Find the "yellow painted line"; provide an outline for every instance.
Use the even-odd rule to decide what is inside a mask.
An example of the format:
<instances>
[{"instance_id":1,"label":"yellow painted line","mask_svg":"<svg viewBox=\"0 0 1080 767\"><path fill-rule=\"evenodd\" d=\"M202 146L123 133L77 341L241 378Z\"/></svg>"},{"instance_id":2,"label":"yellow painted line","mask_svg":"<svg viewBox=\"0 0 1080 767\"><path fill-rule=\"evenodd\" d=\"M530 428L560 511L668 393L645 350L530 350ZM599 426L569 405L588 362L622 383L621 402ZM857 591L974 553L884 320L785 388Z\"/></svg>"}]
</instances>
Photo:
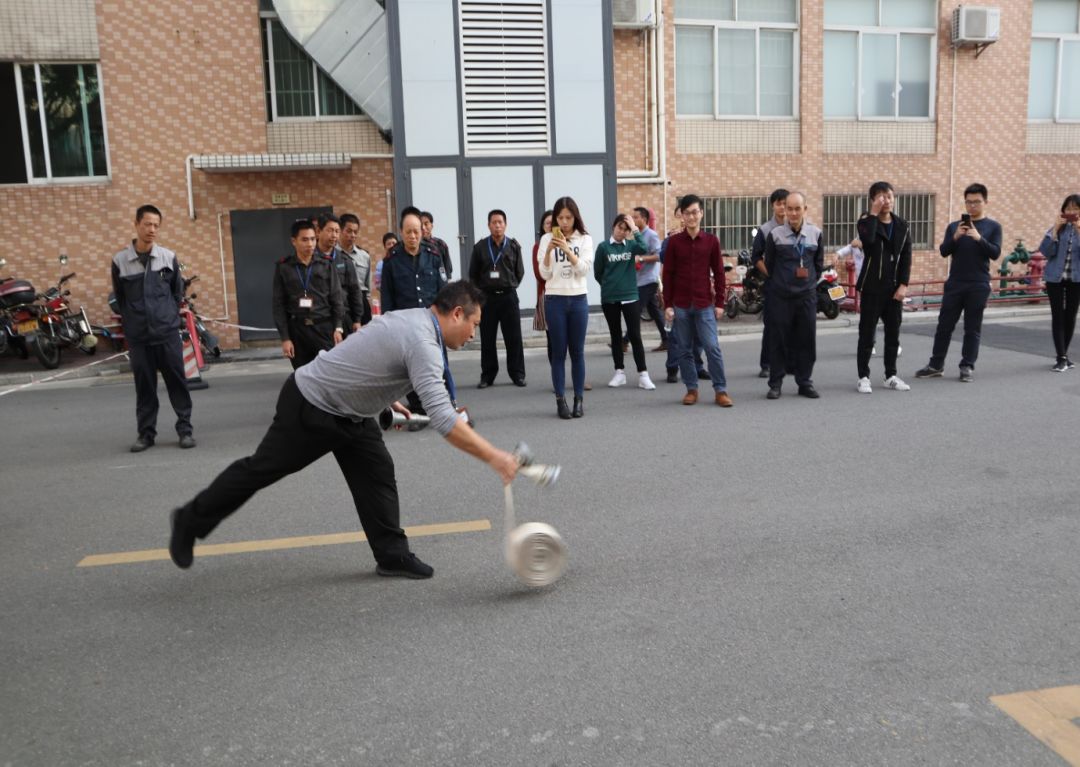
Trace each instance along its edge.
<instances>
[{"instance_id":1,"label":"yellow painted line","mask_svg":"<svg viewBox=\"0 0 1080 767\"><path fill-rule=\"evenodd\" d=\"M246 541L232 543L197 545L194 550L196 557L216 556L233 554L363 542L367 537L361 532L344 533ZM170 559L167 548L86 556L78 563L77 567L87 567L135 563ZM486 531L491 529L490 520L474 520L461 522L412 526L404 529L410 538L460 533Z\"/></svg>"},{"instance_id":2,"label":"yellow painted line","mask_svg":"<svg viewBox=\"0 0 1080 767\"><path fill-rule=\"evenodd\" d=\"M1074 767L1080 767L1080 727L1073 720L1080 719L1080 684L990 697L991 702L1013 718L1032 734Z\"/></svg>"}]
</instances>

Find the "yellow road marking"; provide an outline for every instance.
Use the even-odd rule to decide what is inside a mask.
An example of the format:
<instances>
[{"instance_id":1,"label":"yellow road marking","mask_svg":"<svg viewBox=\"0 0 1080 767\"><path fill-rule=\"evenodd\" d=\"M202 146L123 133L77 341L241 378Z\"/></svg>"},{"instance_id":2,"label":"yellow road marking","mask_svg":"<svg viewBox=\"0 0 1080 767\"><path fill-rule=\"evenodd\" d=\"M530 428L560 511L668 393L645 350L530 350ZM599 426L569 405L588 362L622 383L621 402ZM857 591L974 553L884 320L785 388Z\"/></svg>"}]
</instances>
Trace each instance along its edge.
<instances>
[{"instance_id":1,"label":"yellow road marking","mask_svg":"<svg viewBox=\"0 0 1080 767\"><path fill-rule=\"evenodd\" d=\"M363 542L367 537L361 532L305 536L217 544L197 545L194 550L197 557L216 556L232 554ZM78 563L77 567L86 567L168 560L170 557L167 548L86 556ZM405 532L411 538L459 533L487 531L491 529L490 520L475 520L462 522L424 525L406 527Z\"/></svg>"},{"instance_id":2,"label":"yellow road marking","mask_svg":"<svg viewBox=\"0 0 1080 767\"><path fill-rule=\"evenodd\" d=\"M1073 767L1080 767L1080 727L1073 720L1080 719L1080 684L990 697L991 702L1018 722L1033 735L1053 750Z\"/></svg>"}]
</instances>

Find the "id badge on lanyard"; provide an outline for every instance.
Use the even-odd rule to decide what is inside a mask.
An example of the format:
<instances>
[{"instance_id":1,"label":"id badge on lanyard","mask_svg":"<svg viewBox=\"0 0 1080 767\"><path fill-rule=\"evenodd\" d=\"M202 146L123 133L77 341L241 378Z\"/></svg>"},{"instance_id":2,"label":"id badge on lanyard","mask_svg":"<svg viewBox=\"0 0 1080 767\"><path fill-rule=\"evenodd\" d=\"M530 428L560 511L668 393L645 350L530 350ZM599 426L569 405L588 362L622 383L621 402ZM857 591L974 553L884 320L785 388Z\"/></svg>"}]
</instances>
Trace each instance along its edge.
<instances>
[{"instance_id":1,"label":"id badge on lanyard","mask_svg":"<svg viewBox=\"0 0 1080 767\"><path fill-rule=\"evenodd\" d=\"M802 235L800 234L794 247L799 257L799 265L795 271L795 277L798 279L808 279L808 270L804 263L805 243L802 242Z\"/></svg>"}]
</instances>

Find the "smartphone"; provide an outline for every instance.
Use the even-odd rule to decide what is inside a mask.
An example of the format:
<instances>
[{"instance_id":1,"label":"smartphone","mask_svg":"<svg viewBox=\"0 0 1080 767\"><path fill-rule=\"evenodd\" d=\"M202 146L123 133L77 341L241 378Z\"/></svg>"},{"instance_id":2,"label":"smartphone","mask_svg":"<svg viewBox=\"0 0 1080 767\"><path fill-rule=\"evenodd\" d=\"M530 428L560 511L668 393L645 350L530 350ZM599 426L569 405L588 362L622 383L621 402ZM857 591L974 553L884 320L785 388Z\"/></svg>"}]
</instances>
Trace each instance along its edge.
<instances>
[{"instance_id":1,"label":"smartphone","mask_svg":"<svg viewBox=\"0 0 1080 767\"><path fill-rule=\"evenodd\" d=\"M965 213L961 215L961 224L965 226L971 226L971 218L970 214Z\"/></svg>"},{"instance_id":2,"label":"smartphone","mask_svg":"<svg viewBox=\"0 0 1080 767\"><path fill-rule=\"evenodd\" d=\"M1080 214L1076 213L1065 213L1064 216L1065 220L1071 223L1075 222L1080 218Z\"/></svg>"}]
</instances>

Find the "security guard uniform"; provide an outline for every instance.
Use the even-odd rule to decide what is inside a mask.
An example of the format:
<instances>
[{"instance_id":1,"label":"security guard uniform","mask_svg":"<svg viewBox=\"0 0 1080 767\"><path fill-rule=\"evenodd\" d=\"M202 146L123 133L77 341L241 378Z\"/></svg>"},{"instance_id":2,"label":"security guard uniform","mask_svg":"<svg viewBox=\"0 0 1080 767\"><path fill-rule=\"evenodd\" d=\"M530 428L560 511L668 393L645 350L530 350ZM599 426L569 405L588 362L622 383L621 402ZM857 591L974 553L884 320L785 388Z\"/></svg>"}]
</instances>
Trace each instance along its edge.
<instances>
[{"instance_id":1,"label":"security guard uniform","mask_svg":"<svg viewBox=\"0 0 1080 767\"><path fill-rule=\"evenodd\" d=\"M337 274L342 293L346 311L343 329L346 335L351 331L353 324L363 324L364 312L364 300L356 270L351 258L345 255L343 251L335 247L329 255L324 256L331 261ZM316 248L315 256L324 255Z\"/></svg>"},{"instance_id":2,"label":"security guard uniform","mask_svg":"<svg viewBox=\"0 0 1080 767\"><path fill-rule=\"evenodd\" d=\"M333 348L333 332L343 330L346 315L340 283L332 262L325 256L315 253L306 267L295 254L280 259L276 264L273 282L273 313L275 325L282 341L291 340L294 346L294 357L290 360L294 370L314 359L321 350Z\"/></svg>"},{"instance_id":3,"label":"security guard uniform","mask_svg":"<svg viewBox=\"0 0 1080 767\"><path fill-rule=\"evenodd\" d=\"M766 237L764 260L769 276L766 285L766 322L770 329L770 362L769 389L779 389L788 368L793 366L796 382L801 390L812 386L812 374L816 356L817 281L824 267L820 228L804 221L797 232L786 223L772 228Z\"/></svg>"},{"instance_id":4,"label":"security guard uniform","mask_svg":"<svg viewBox=\"0 0 1080 767\"><path fill-rule=\"evenodd\" d=\"M526 379L517 289L524 274L523 260L520 245L515 239L505 237L498 246L490 235L476 243L472 251L469 266L469 279L486 294L486 298L480 324L481 346L481 383L492 384L499 371L496 338L500 325L507 355L507 368L511 380L520 385Z\"/></svg>"}]
</instances>

